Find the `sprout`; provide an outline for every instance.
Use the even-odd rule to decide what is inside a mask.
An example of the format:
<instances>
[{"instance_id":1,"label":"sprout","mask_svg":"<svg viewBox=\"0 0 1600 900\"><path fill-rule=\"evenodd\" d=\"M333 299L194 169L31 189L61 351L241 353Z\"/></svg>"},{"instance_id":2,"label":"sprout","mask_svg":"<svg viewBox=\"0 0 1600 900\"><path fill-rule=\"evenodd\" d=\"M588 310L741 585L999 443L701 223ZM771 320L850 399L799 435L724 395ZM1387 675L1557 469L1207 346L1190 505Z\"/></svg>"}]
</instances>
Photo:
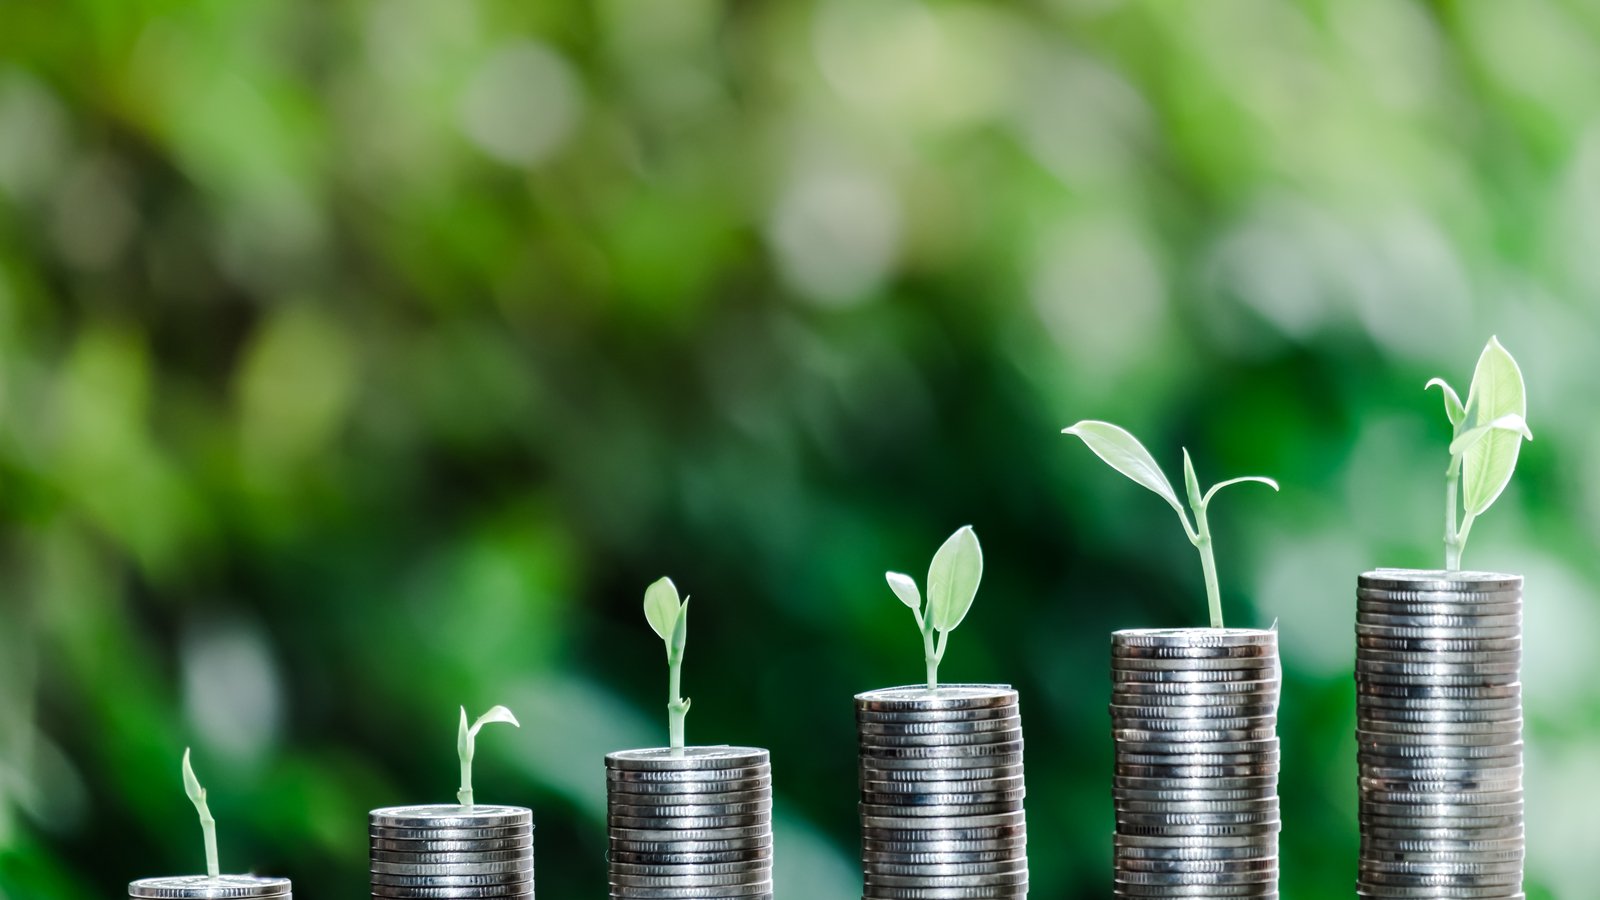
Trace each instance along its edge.
<instances>
[{"instance_id":1,"label":"sprout","mask_svg":"<svg viewBox=\"0 0 1600 900\"><path fill-rule=\"evenodd\" d=\"M1513 475L1523 439L1533 440L1526 422L1526 397L1523 379L1517 363L1494 336L1490 338L1477 363L1465 406L1457 394L1442 378L1431 379L1424 388L1440 387L1444 398L1445 412L1453 428L1450 462L1446 474L1446 571L1459 571L1462 554L1474 520L1496 501ZM1458 495L1465 510L1458 523L1457 509Z\"/></svg>"},{"instance_id":2,"label":"sprout","mask_svg":"<svg viewBox=\"0 0 1600 900\"><path fill-rule=\"evenodd\" d=\"M937 551L930 565L927 581L927 606L925 611L915 580L898 572L885 572L887 583L899 600L912 610L923 639L928 688L933 689L938 687L938 668L945 652L948 636L964 619L974 600L982 577L983 561L981 547L972 526L964 526L951 535ZM937 630L939 638L935 644L934 634Z\"/></svg>"},{"instance_id":3,"label":"sprout","mask_svg":"<svg viewBox=\"0 0 1600 900\"><path fill-rule=\"evenodd\" d=\"M1261 482L1276 491L1280 488L1274 479L1258 476L1248 476L1230 479L1214 485L1202 495L1189 453L1184 449L1184 471L1187 499L1195 518L1192 525L1172 486L1144 446L1126 430L1106 422L1085 420L1063 430L1080 438L1100 458L1122 474L1163 497L1177 513L1191 543L1199 550L1206 584L1211 626L1220 629L1224 625L1213 549L1208 520L1209 504L1218 491L1225 487L1244 482Z\"/></svg>"},{"instance_id":4,"label":"sprout","mask_svg":"<svg viewBox=\"0 0 1600 900\"><path fill-rule=\"evenodd\" d=\"M192 767L190 750L186 748L182 763L183 782L187 795L197 810L203 833L208 877L214 879L219 878L220 872L215 830L215 821L208 809L206 790L200 785Z\"/></svg>"},{"instance_id":5,"label":"sprout","mask_svg":"<svg viewBox=\"0 0 1600 900\"><path fill-rule=\"evenodd\" d=\"M686 643L688 598L679 599L679 592L669 577L663 577L647 587L644 598L644 611L649 624L665 644L669 668L669 748L676 750L685 747L684 728L691 701L680 697L681 669Z\"/></svg>"},{"instance_id":6,"label":"sprout","mask_svg":"<svg viewBox=\"0 0 1600 900\"><path fill-rule=\"evenodd\" d=\"M469 811L474 806L474 798L472 786L472 764L475 753L475 740L479 731L484 725L492 723L507 723L520 728L520 724L510 710L503 706L496 705L485 713L469 726L467 712L463 706L460 711L460 723L458 735L458 753L460 760L461 785L458 791L458 802Z\"/></svg>"}]
</instances>

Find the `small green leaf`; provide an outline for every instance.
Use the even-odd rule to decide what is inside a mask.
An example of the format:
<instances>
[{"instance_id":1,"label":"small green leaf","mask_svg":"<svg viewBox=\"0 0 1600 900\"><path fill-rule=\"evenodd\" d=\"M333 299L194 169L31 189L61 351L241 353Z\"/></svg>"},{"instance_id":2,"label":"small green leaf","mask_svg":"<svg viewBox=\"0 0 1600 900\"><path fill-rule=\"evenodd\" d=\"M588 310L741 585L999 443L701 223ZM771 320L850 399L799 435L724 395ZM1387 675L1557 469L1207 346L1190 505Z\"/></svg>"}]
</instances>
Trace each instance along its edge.
<instances>
[{"instance_id":1,"label":"small green leaf","mask_svg":"<svg viewBox=\"0 0 1600 900\"><path fill-rule=\"evenodd\" d=\"M1441 378L1433 378L1425 386L1425 390L1438 385L1443 394L1445 410L1452 426L1459 429L1466 417L1466 411L1456 391L1446 382Z\"/></svg>"},{"instance_id":2,"label":"small green leaf","mask_svg":"<svg viewBox=\"0 0 1600 900\"><path fill-rule=\"evenodd\" d=\"M1201 495L1198 479L1193 466L1192 460L1187 448L1183 448L1183 458L1185 485L1191 509L1200 510L1206 504Z\"/></svg>"},{"instance_id":3,"label":"small green leaf","mask_svg":"<svg viewBox=\"0 0 1600 900\"><path fill-rule=\"evenodd\" d=\"M1261 476L1244 476L1223 481L1211 487L1204 496L1202 503L1207 506L1216 493L1225 487L1246 482L1255 482L1270 486L1275 492L1280 490L1279 484L1273 479Z\"/></svg>"},{"instance_id":4,"label":"small green leaf","mask_svg":"<svg viewBox=\"0 0 1600 900\"><path fill-rule=\"evenodd\" d=\"M669 652L669 659L681 659L686 646L687 634L687 628L688 598L685 598L678 609L671 633Z\"/></svg>"},{"instance_id":5,"label":"small green leaf","mask_svg":"<svg viewBox=\"0 0 1600 900\"><path fill-rule=\"evenodd\" d=\"M902 603L914 611L920 612L922 604L920 592L914 580L908 576L897 572L886 572L885 576L888 584L893 592Z\"/></svg>"},{"instance_id":6,"label":"small green leaf","mask_svg":"<svg viewBox=\"0 0 1600 900\"><path fill-rule=\"evenodd\" d=\"M186 748L182 763L183 781L186 794L193 804L199 809L206 801L206 792L199 783L192 767L190 748Z\"/></svg>"},{"instance_id":7,"label":"small green leaf","mask_svg":"<svg viewBox=\"0 0 1600 900\"><path fill-rule=\"evenodd\" d=\"M650 585L645 592L644 609L647 619L652 628L664 642L670 642L675 624L678 620L681 603L678 591L669 577L663 577Z\"/></svg>"},{"instance_id":8,"label":"small green leaf","mask_svg":"<svg viewBox=\"0 0 1600 900\"><path fill-rule=\"evenodd\" d=\"M971 607L981 580L983 563L981 547L971 526L964 526L949 537L936 553L930 566L928 577L928 612L934 628L941 632L950 632L960 624Z\"/></svg>"},{"instance_id":9,"label":"small green leaf","mask_svg":"<svg viewBox=\"0 0 1600 900\"><path fill-rule=\"evenodd\" d=\"M1188 524L1184 511L1172 486L1146 448L1130 433L1118 426L1102 421L1084 420L1062 431L1077 436L1102 460L1130 479L1163 497Z\"/></svg>"},{"instance_id":10,"label":"small green leaf","mask_svg":"<svg viewBox=\"0 0 1600 900\"><path fill-rule=\"evenodd\" d=\"M1493 426L1496 422L1513 415L1526 420L1526 396L1522 375L1515 361L1495 337L1491 339L1481 355L1474 374L1466 406L1469 424L1475 428L1489 426L1490 430L1463 451L1462 497L1466 515L1474 517L1486 511L1498 498L1512 477L1526 430L1526 424L1515 430Z\"/></svg>"},{"instance_id":11,"label":"small green leaf","mask_svg":"<svg viewBox=\"0 0 1600 900\"><path fill-rule=\"evenodd\" d=\"M520 724L512 712L504 706L497 705L493 707L477 719L470 729L470 735L474 738L484 725L492 723L505 723L520 728Z\"/></svg>"},{"instance_id":12,"label":"small green leaf","mask_svg":"<svg viewBox=\"0 0 1600 900\"><path fill-rule=\"evenodd\" d=\"M1501 417L1486 425L1474 427L1460 434L1450 445L1449 451L1452 456L1461 455L1477 444L1495 430L1515 432L1527 440L1533 440L1533 436L1522 416L1515 414L1510 414Z\"/></svg>"}]
</instances>

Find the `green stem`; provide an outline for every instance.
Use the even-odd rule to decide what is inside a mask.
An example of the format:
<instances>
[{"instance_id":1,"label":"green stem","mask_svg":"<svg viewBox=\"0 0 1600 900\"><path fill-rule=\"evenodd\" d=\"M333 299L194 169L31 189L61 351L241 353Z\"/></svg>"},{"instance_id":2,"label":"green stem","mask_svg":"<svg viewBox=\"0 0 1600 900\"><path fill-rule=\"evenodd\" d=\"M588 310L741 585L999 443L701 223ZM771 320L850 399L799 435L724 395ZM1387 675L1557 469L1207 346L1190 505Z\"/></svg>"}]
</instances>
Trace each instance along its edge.
<instances>
[{"instance_id":1,"label":"green stem","mask_svg":"<svg viewBox=\"0 0 1600 900\"><path fill-rule=\"evenodd\" d=\"M1195 506L1196 534L1193 543L1200 552L1206 587L1211 628L1224 628L1224 622L1220 597L1220 590L1205 504Z\"/></svg>"},{"instance_id":2,"label":"green stem","mask_svg":"<svg viewBox=\"0 0 1600 900\"><path fill-rule=\"evenodd\" d=\"M208 810L202 810L200 818L204 839L208 877L214 879L220 877L220 869L216 838L215 821Z\"/></svg>"},{"instance_id":3,"label":"green stem","mask_svg":"<svg viewBox=\"0 0 1600 900\"><path fill-rule=\"evenodd\" d=\"M923 636L925 651L925 660L928 688L932 690L938 688L938 668L942 657L935 648L933 637L933 628L924 626Z\"/></svg>"},{"instance_id":4,"label":"green stem","mask_svg":"<svg viewBox=\"0 0 1600 900\"><path fill-rule=\"evenodd\" d=\"M1470 528L1470 523L1465 523L1463 530L1457 531L1457 500L1459 492L1459 483L1462 460L1461 456L1454 456L1447 472L1446 486L1447 492L1445 534L1446 562L1445 569L1450 572L1459 571L1466 535L1466 530Z\"/></svg>"},{"instance_id":5,"label":"green stem","mask_svg":"<svg viewBox=\"0 0 1600 900\"><path fill-rule=\"evenodd\" d=\"M472 786L472 759L470 755L463 755L460 759L461 784L457 794L459 805L471 810L474 804L474 794Z\"/></svg>"},{"instance_id":6,"label":"green stem","mask_svg":"<svg viewBox=\"0 0 1600 900\"><path fill-rule=\"evenodd\" d=\"M680 697L682 656L669 659L669 747L674 750L682 750L685 745L685 724L689 705Z\"/></svg>"}]
</instances>

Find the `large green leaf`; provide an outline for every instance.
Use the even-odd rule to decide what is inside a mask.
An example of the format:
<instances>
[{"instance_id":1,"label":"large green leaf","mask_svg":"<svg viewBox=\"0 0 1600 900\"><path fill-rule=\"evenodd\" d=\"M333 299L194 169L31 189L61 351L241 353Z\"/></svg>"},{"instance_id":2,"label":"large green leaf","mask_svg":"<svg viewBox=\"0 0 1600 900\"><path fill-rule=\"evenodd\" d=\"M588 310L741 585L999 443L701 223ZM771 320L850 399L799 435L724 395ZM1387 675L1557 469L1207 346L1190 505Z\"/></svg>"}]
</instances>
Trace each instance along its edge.
<instances>
[{"instance_id":1,"label":"large green leaf","mask_svg":"<svg viewBox=\"0 0 1600 900\"><path fill-rule=\"evenodd\" d=\"M981 547L971 526L964 526L949 537L936 553L930 566L927 583L928 595L928 613L934 628L941 632L951 632L961 623L973 602L981 580L983 563Z\"/></svg>"},{"instance_id":2,"label":"large green leaf","mask_svg":"<svg viewBox=\"0 0 1600 900\"><path fill-rule=\"evenodd\" d=\"M1477 363L1466 405L1467 424L1473 427L1496 426L1510 416L1517 416L1519 422L1526 418L1526 399L1524 382L1518 365L1496 338L1491 338ZM1523 431L1505 427L1491 427L1480 438L1464 449L1462 459L1462 496L1466 514L1470 516L1480 515L1491 506L1503 491L1513 474L1524 437Z\"/></svg>"},{"instance_id":3,"label":"large green leaf","mask_svg":"<svg viewBox=\"0 0 1600 900\"><path fill-rule=\"evenodd\" d=\"M645 592L644 609L647 619L652 628L664 642L670 643L678 619L681 604L678 591L669 577L663 577L650 585Z\"/></svg>"},{"instance_id":4,"label":"large green leaf","mask_svg":"<svg viewBox=\"0 0 1600 900\"><path fill-rule=\"evenodd\" d=\"M1183 519L1185 515L1174 489L1149 452L1133 435L1120 427L1103 421L1086 420L1062 430L1067 434L1078 436L1100 458L1122 474L1163 497Z\"/></svg>"}]
</instances>

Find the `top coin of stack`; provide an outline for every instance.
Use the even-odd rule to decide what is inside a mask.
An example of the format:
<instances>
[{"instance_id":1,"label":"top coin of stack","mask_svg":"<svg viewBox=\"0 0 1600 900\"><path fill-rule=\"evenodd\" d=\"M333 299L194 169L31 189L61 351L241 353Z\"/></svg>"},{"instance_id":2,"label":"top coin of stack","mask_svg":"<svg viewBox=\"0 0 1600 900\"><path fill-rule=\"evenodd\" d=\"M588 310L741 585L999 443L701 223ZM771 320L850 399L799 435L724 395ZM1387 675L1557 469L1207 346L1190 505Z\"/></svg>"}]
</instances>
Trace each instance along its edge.
<instances>
[{"instance_id":1,"label":"top coin of stack","mask_svg":"<svg viewBox=\"0 0 1600 900\"><path fill-rule=\"evenodd\" d=\"M487 805L427 805L378 809L368 816L371 851L371 897L377 900L427 900L431 898L534 898L534 877L531 811L525 808Z\"/></svg>"},{"instance_id":2,"label":"top coin of stack","mask_svg":"<svg viewBox=\"0 0 1600 900\"><path fill-rule=\"evenodd\" d=\"M872 691L855 697L859 742L865 900L913 900L917 898L999 898L1028 896L1022 736L1018 692L1005 685L949 685L931 689L915 686Z\"/></svg>"},{"instance_id":3,"label":"top coin of stack","mask_svg":"<svg viewBox=\"0 0 1600 900\"><path fill-rule=\"evenodd\" d=\"M1115 631L1112 642L1113 697L1110 708L1115 746L1115 895L1123 897L1277 897L1279 812L1277 789L1279 758L1276 723L1280 681L1275 631L1236 629L1140 630Z\"/></svg>"},{"instance_id":4,"label":"top coin of stack","mask_svg":"<svg viewBox=\"0 0 1600 900\"><path fill-rule=\"evenodd\" d=\"M1360 576L1356 625L1361 853L1357 895L1386 898L1441 897L1521 898L1524 854L1520 662L1521 661L1521 576L1481 573L1380 570Z\"/></svg>"},{"instance_id":5,"label":"top coin of stack","mask_svg":"<svg viewBox=\"0 0 1600 900\"><path fill-rule=\"evenodd\" d=\"M661 900L672 898L772 898L772 790L769 752L765 749L723 746L625 751L607 755L610 897Z\"/></svg>"},{"instance_id":6,"label":"top coin of stack","mask_svg":"<svg viewBox=\"0 0 1600 900\"><path fill-rule=\"evenodd\" d=\"M290 879L249 876L225 875L220 877L194 876L152 878L135 881L129 884L129 900L197 900L202 897L208 900L243 900L247 898L292 898Z\"/></svg>"}]
</instances>

